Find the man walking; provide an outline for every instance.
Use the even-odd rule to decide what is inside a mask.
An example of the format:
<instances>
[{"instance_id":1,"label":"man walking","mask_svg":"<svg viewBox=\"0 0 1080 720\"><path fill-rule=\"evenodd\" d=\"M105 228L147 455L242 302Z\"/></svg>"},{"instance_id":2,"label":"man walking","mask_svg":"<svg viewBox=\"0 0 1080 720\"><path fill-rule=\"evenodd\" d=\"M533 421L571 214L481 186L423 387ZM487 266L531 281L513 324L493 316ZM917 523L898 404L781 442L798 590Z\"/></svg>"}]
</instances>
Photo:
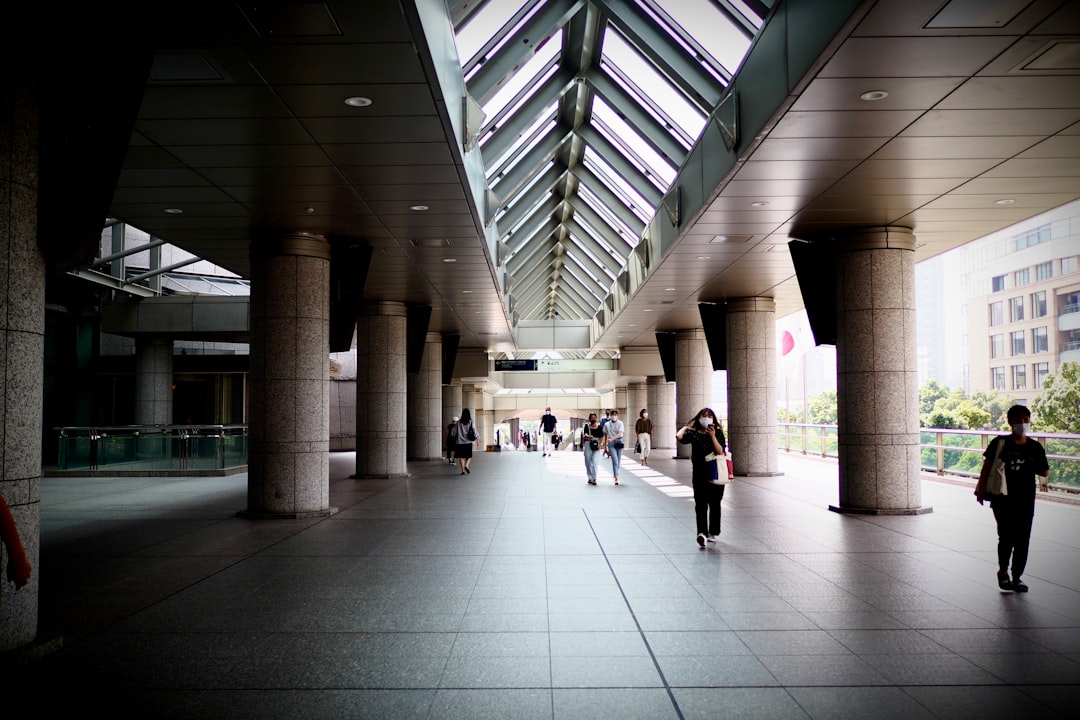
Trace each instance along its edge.
<instances>
[{"instance_id":1,"label":"man walking","mask_svg":"<svg viewBox=\"0 0 1080 720\"><path fill-rule=\"evenodd\" d=\"M550 456L552 445L552 436L555 430L557 423L557 419L551 412L551 408L547 407L540 421L542 437L542 444L541 448L544 456Z\"/></svg>"}]
</instances>

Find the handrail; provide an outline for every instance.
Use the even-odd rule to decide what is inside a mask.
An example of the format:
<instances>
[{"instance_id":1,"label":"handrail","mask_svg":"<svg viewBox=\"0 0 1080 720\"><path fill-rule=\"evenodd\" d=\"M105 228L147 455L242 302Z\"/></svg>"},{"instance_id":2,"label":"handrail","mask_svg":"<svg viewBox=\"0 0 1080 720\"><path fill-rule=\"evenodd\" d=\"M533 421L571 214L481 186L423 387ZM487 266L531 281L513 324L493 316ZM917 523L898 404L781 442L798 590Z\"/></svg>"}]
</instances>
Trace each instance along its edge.
<instances>
[{"instance_id":1,"label":"handrail","mask_svg":"<svg viewBox=\"0 0 1080 720\"><path fill-rule=\"evenodd\" d=\"M95 470L105 466L115 469L204 470L247 465L247 442L248 426L244 424L149 424L143 425L67 426L54 428L58 433L58 467L62 470L82 469Z\"/></svg>"}]
</instances>

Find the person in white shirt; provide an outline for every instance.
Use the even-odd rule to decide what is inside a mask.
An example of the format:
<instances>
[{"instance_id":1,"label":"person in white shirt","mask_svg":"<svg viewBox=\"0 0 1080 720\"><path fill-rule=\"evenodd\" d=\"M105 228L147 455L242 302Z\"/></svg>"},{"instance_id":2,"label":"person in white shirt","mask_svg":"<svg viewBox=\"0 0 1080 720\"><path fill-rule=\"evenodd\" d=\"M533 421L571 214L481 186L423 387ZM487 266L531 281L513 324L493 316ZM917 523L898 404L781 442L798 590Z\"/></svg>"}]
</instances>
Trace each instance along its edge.
<instances>
[{"instance_id":1,"label":"person in white shirt","mask_svg":"<svg viewBox=\"0 0 1080 720\"><path fill-rule=\"evenodd\" d=\"M611 458L612 470L614 478L614 485L619 486L619 469L621 462L621 456L624 445L625 428L624 423L620 420L617 410L612 410L609 421L603 425L605 440L605 447Z\"/></svg>"}]
</instances>

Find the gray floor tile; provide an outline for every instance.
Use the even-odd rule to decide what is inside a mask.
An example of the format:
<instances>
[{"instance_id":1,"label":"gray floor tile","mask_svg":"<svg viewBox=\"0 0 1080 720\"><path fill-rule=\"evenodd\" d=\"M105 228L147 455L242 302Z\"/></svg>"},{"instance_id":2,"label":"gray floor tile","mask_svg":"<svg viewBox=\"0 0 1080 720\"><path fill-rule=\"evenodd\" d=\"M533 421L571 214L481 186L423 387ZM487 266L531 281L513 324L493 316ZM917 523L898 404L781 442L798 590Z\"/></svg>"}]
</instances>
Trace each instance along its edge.
<instances>
[{"instance_id":1,"label":"gray floor tile","mask_svg":"<svg viewBox=\"0 0 1080 720\"><path fill-rule=\"evenodd\" d=\"M810 716L803 710L788 691L780 688L751 687L747 688L673 688L673 693L684 719L713 720L721 716L726 720L809 720Z\"/></svg>"},{"instance_id":2,"label":"gray floor tile","mask_svg":"<svg viewBox=\"0 0 1080 720\"><path fill-rule=\"evenodd\" d=\"M861 720L872 717L876 720L933 720L939 717L922 706L914 699L898 688L886 687L830 687L826 688L793 688L789 690L791 696L808 715L816 720Z\"/></svg>"},{"instance_id":3,"label":"gray floor tile","mask_svg":"<svg viewBox=\"0 0 1080 720\"><path fill-rule=\"evenodd\" d=\"M552 720L608 720L613 717L622 720L676 720L678 715L666 691L662 689L621 688L617 689L557 689L552 692L553 709Z\"/></svg>"}]
</instances>

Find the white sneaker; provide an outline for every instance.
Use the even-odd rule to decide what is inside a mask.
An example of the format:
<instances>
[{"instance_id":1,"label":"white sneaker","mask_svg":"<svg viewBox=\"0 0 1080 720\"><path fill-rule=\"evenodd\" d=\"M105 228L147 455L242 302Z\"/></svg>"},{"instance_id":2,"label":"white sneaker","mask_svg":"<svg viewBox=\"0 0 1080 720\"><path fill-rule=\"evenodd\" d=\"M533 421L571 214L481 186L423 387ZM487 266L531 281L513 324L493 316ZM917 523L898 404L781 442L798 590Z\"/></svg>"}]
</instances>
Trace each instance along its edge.
<instances>
[{"instance_id":1,"label":"white sneaker","mask_svg":"<svg viewBox=\"0 0 1080 720\"><path fill-rule=\"evenodd\" d=\"M713 543L717 542L717 535L708 535L707 537L707 541Z\"/></svg>"},{"instance_id":2,"label":"white sneaker","mask_svg":"<svg viewBox=\"0 0 1080 720\"><path fill-rule=\"evenodd\" d=\"M700 547L704 547L706 542L706 535L702 533L697 534L697 542Z\"/></svg>"}]
</instances>

